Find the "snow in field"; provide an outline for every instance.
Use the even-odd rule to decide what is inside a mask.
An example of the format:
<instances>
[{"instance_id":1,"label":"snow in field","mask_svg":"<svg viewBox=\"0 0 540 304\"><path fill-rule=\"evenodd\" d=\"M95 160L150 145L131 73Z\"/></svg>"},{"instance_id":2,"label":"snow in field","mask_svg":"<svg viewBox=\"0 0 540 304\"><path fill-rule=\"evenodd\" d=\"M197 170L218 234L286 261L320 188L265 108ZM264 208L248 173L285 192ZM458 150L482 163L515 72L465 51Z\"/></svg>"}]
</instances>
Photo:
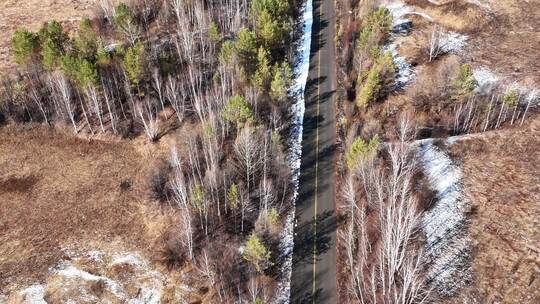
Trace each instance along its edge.
<instances>
[{"instance_id":1,"label":"snow in field","mask_svg":"<svg viewBox=\"0 0 540 304\"><path fill-rule=\"evenodd\" d=\"M163 288L166 283L165 277L159 272L151 267L149 263L137 253L131 252L118 252L110 253L102 251L94 250L81 255L71 252L69 260L65 260L50 270L50 275L43 284L36 284L19 291L18 295L24 303L46 304L44 298L46 290L53 290L56 298L69 303L107 303L111 301L115 302L133 304L156 304L160 303ZM99 282L105 293L96 292L91 288ZM175 299L179 302L184 299Z\"/></svg>"},{"instance_id":2,"label":"snow in field","mask_svg":"<svg viewBox=\"0 0 540 304\"><path fill-rule=\"evenodd\" d=\"M435 145L432 140L425 140L420 142L418 153L426 176L431 188L436 194L436 201L433 207L424 213L422 220L422 229L426 237L425 254L429 264L427 276L439 293L443 295L452 295L461 287L471 280L471 273L469 264L470 254L470 240L467 235L466 230L467 219L466 214L470 204L463 192L462 185L462 173L459 167L453 162L445 151Z\"/></svg>"},{"instance_id":3,"label":"snow in field","mask_svg":"<svg viewBox=\"0 0 540 304\"><path fill-rule=\"evenodd\" d=\"M386 7L390 12L392 14L394 26L405 23L410 21L404 16L409 15L417 15L423 17L429 21L433 21L433 18L427 14L414 10L413 7L407 5L401 1L392 1L386 1L381 4Z\"/></svg>"},{"instance_id":4,"label":"snow in field","mask_svg":"<svg viewBox=\"0 0 540 304\"><path fill-rule=\"evenodd\" d=\"M499 79L492 71L486 68L481 68L473 71L473 76L477 82L477 86L474 91L481 94L487 94L492 91L495 87Z\"/></svg>"},{"instance_id":5,"label":"snow in field","mask_svg":"<svg viewBox=\"0 0 540 304\"><path fill-rule=\"evenodd\" d=\"M398 46L395 42L388 43L383 49L386 53L387 51L391 52L396 70L396 75L395 84L391 91L398 90L402 88L410 81L414 78L415 74L413 67L407 62L405 58L399 55L397 50Z\"/></svg>"},{"instance_id":6,"label":"snow in field","mask_svg":"<svg viewBox=\"0 0 540 304\"><path fill-rule=\"evenodd\" d=\"M294 189L294 193L292 199L295 204L298 194L299 181L302 149L303 122L305 109L304 96L309 70L309 64L313 18L313 7L312 0L307 0L304 4L302 16L299 23L302 27L302 35L298 49L298 53L297 62L294 69L295 81L292 92L297 101L291 106L291 113L293 124L289 138L289 149L288 162L292 170L292 182ZM293 235L295 211L294 205L292 209L285 220L285 227L281 233L280 254L284 261L281 271L284 279L278 284L278 288L274 302L278 304L289 303L292 266L292 260L294 241Z\"/></svg>"},{"instance_id":7,"label":"snow in field","mask_svg":"<svg viewBox=\"0 0 540 304\"><path fill-rule=\"evenodd\" d=\"M23 290L19 293L21 297L24 301L23 303L34 304L47 304L47 303L44 299L45 294L45 290L44 286L37 284L29 287Z\"/></svg>"},{"instance_id":8,"label":"snow in field","mask_svg":"<svg viewBox=\"0 0 540 304\"><path fill-rule=\"evenodd\" d=\"M468 38L466 35L464 35L454 32L447 32L442 35L441 40L441 48L444 53L459 53L465 46L467 42Z\"/></svg>"}]
</instances>

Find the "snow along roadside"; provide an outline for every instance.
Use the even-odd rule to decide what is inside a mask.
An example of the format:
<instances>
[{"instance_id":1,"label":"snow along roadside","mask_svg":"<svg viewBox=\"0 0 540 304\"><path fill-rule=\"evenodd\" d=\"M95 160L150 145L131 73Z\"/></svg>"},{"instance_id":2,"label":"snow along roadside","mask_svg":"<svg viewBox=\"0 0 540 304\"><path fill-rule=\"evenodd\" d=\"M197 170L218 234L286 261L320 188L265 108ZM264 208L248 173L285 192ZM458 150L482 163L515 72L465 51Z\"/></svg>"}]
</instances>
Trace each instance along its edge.
<instances>
[{"instance_id":1,"label":"snow along roadside","mask_svg":"<svg viewBox=\"0 0 540 304\"><path fill-rule=\"evenodd\" d=\"M281 235L280 252L281 257L284 261L281 271L283 280L278 283L276 297L273 303L280 304L289 303L290 297L290 293L294 239L294 228L295 206L298 195L299 182L302 148L303 123L305 108L304 94L308 76L309 70L310 51L313 20L313 5L312 0L307 0L303 3L301 18L298 24L302 29L302 34L298 48L297 62L294 68L294 72L295 78L291 93L295 97L296 101L291 107L290 112L293 123L288 139L289 150L287 160L292 171L291 181L293 188L293 194L292 198L293 206L291 210L285 219L283 231Z\"/></svg>"}]
</instances>

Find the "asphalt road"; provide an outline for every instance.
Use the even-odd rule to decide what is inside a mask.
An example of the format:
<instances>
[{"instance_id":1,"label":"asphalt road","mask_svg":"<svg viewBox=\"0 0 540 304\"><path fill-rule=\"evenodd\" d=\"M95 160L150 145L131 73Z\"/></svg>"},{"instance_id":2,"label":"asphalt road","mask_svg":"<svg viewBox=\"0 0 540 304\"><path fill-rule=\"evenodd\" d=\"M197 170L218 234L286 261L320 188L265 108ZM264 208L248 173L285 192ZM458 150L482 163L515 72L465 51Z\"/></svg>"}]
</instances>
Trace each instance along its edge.
<instances>
[{"instance_id":1,"label":"asphalt road","mask_svg":"<svg viewBox=\"0 0 540 304\"><path fill-rule=\"evenodd\" d=\"M334 96L335 88L334 13L334 0L313 0L313 25L309 75L305 93L306 107L305 112L299 196L296 207L297 222L295 229L291 290L291 303L337 303L336 290L336 271L335 234L336 218L334 198L333 160L335 145Z\"/></svg>"}]
</instances>

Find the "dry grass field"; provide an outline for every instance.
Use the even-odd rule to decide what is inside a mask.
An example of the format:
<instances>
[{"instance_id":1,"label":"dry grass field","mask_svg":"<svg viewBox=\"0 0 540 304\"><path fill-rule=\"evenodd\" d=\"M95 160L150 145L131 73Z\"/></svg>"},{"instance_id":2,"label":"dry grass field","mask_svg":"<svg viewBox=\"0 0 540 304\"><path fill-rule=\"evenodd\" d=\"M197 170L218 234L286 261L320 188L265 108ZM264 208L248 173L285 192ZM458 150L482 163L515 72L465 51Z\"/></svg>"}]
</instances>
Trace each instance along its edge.
<instances>
[{"instance_id":1,"label":"dry grass field","mask_svg":"<svg viewBox=\"0 0 540 304\"><path fill-rule=\"evenodd\" d=\"M131 141L112 138L94 139L79 138L61 129L50 128L40 125L30 125L20 126L8 125L0 127L0 218L0 298L28 286L50 281L51 268L70 260L69 252L79 255L96 250L115 253L122 252L137 252L147 260L155 261L159 237L168 226L174 226L172 213L163 211L159 204L148 199L147 180L151 167L156 164L152 160L161 157L166 151L167 140L163 140L163 145L147 145L145 139L141 137ZM153 267L160 268L159 263L152 263Z\"/></svg>"},{"instance_id":2,"label":"dry grass field","mask_svg":"<svg viewBox=\"0 0 540 304\"><path fill-rule=\"evenodd\" d=\"M83 16L90 16L95 6L96 0L0 0L0 75L9 73L15 67L10 48L11 38L17 29L21 27L25 27L31 30L37 30L44 23L53 19L59 21L68 29L76 25Z\"/></svg>"},{"instance_id":3,"label":"dry grass field","mask_svg":"<svg viewBox=\"0 0 540 304\"><path fill-rule=\"evenodd\" d=\"M491 132L462 140L451 146L451 155L461 164L464 175L464 188L473 204L469 232L473 241L473 258L472 263L474 278L473 284L467 288L456 298L449 302L454 303L540 303L540 162L540 121L536 120L519 130L507 130Z\"/></svg>"},{"instance_id":4,"label":"dry grass field","mask_svg":"<svg viewBox=\"0 0 540 304\"><path fill-rule=\"evenodd\" d=\"M70 243L84 245L87 240L113 240L118 238L131 245L143 245L144 226L138 211L137 185L140 178L141 165L139 153L128 142L106 142L98 140L87 141L40 126L5 126L0 129L1 142L0 147L0 236L1 240L0 255L0 288L4 289L8 285L21 280L41 280L47 273L47 269L59 261L63 256L62 248ZM121 187L122 182L132 186Z\"/></svg>"}]
</instances>

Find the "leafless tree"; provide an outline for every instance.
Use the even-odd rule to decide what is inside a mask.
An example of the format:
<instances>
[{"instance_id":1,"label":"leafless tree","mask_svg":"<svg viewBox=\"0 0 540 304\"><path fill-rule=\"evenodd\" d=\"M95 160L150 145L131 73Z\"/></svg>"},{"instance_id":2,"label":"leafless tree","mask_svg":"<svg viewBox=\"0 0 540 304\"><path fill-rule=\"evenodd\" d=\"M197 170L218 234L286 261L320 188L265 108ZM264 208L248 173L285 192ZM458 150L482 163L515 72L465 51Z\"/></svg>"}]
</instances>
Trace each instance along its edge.
<instances>
[{"instance_id":1,"label":"leafless tree","mask_svg":"<svg viewBox=\"0 0 540 304\"><path fill-rule=\"evenodd\" d=\"M142 122L145 132L148 137L150 141L154 141L158 138L159 122L157 114L157 109L155 101L150 98L146 98L139 101L136 105L136 110L141 122Z\"/></svg>"},{"instance_id":2,"label":"leafless tree","mask_svg":"<svg viewBox=\"0 0 540 304\"><path fill-rule=\"evenodd\" d=\"M28 91L28 95L31 100L35 103L39 110L42 116L45 123L49 125L49 109L48 109L44 99L43 96L40 91L41 89L40 85L40 81L36 76L35 80L30 74L28 74L29 84Z\"/></svg>"},{"instance_id":3,"label":"leafless tree","mask_svg":"<svg viewBox=\"0 0 540 304\"><path fill-rule=\"evenodd\" d=\"M398 125L398 140L387 144L386 148L388 155L388 167L361 158L361 166L367 166L369 170L358 169L346 178L343 193L348 220L345 228L338 234L343 242L346 268L349 272L347 287L350 297L359 303L411 303L422 303L427 300L428 290L421 268L422 249L415 241L420 215L417 201L413 193L413 183L415 171L414 150L409 143L414 131L407 116L403 117ZM377 225L378 237L368 235L367 214L368 208L377 212ZM360 184L363 184L363 193L364 199L357 197L357 177Z\"/></svg>"},{"instance_id":4,"label":"leafless tree","mask_svg":"<svg viewBox=\"0 0 540 304\"><path fill-rule=\"evenodd\" d=\"M180 123L184 120L186 111L184 89L181 82L179 83L176 77L169 75L167 80L166 89L166 95L168 100L173 108Z\"/></svg>"},{"instance_id":5,"label":"leafless tree","mask_svg":"<svg viewBox=\"0 0 540 304\"><path fill-rule=\"evenodd\" d=\"M62 73L57 73L52 76L51 81L55 89L55 91L61 101L65 111L71 122L75 133L77 133L77 127L75 119L75 105L73 104L71 87L68 80Z\"/></svg>"},{"instance_id":6,"label":"leafless tree","mask_svg":"<svg viewBox=\"0 0 540 304\"><path fill-rule=\"evenodd\" d=\"M250 192L250 187L255 174L257 173L263 161L263 156L261 153L261 145L260 136L257 131L253 127L247 126L241 129L235 141L234 146L235 155L238 162L238 166L241 172L243 172L246 182L248 196ZM242 232L243 230L243 226L245 211L244 203L242 205Z\"/></svg>"},{"instance_id":7,"label":"leafless tree","mask_svg":"<svg viewBox=\"0 0 540 304\"><path fill-rule=\"evenodd\" d=\"M182 223L184 223L185 227L181 232L183 241L187 250L189 260L192 260L194 256L193 231L193 221L189 203L188 191L188 187L185 180L184 173L182 170L182 162L179 156L175 145L172 146L171 153L171 161L173 169L172 187L173 193L173 200L180 209L179 213L182 218Z\"/></svg>"},{"instance_id":8,"label":"leafless tree","mask_svg":"<svg viewBox=\"0 0 540 304\"><path fill-rule=\"evenodd\" d=\"M165 101L164 103L165 97L165 93L163 85L163 80L158 69L156 68L155 68L152 73L152 83L153 87L157 94L161 107L162 110L166 109L165 108Z\"/></svg>"},{"instance_id":9,"label":"leafless tree","mask_svg":"<svg viewBox=\"0 0 540 304\"><path fill-rule=\"evenodd\" d=\"M99 0L99 2L98 4L100 8L103 13L105 18L110 21L112 20L114 15L115 15L115 9L114 4L112 0Z\"/></svg>"},{"instance_id":10,"label":"leafless tree","mask_svg":"<svg viewBox=\"0 0 540 304\"><path fill-rule=\"evenodd\" d=\"M441 27L437 26L436 25L430 34L429 39L429 48L428 52L429 58L429 62L433 61L435 59L443 53L444 45L443 47L444 40L443 42L443 37L444 33Z\"/></svg>"},{"instance_id":11,"label":"leafless tree","mask_svg":"<svg viewBox=\"0 0 540 304\"><path fill-rule=\"evenodd\" d=\"M90 104L89 103L89 108L92 108L94 113L95 113L101 126L102 132L105 132L105 130L103 122L103 113L102 104L98 94L99 94L95 86L91 85L87 85L89 86L86 86L84 91L87 97Z\"/></svg>"}]
</instances>

